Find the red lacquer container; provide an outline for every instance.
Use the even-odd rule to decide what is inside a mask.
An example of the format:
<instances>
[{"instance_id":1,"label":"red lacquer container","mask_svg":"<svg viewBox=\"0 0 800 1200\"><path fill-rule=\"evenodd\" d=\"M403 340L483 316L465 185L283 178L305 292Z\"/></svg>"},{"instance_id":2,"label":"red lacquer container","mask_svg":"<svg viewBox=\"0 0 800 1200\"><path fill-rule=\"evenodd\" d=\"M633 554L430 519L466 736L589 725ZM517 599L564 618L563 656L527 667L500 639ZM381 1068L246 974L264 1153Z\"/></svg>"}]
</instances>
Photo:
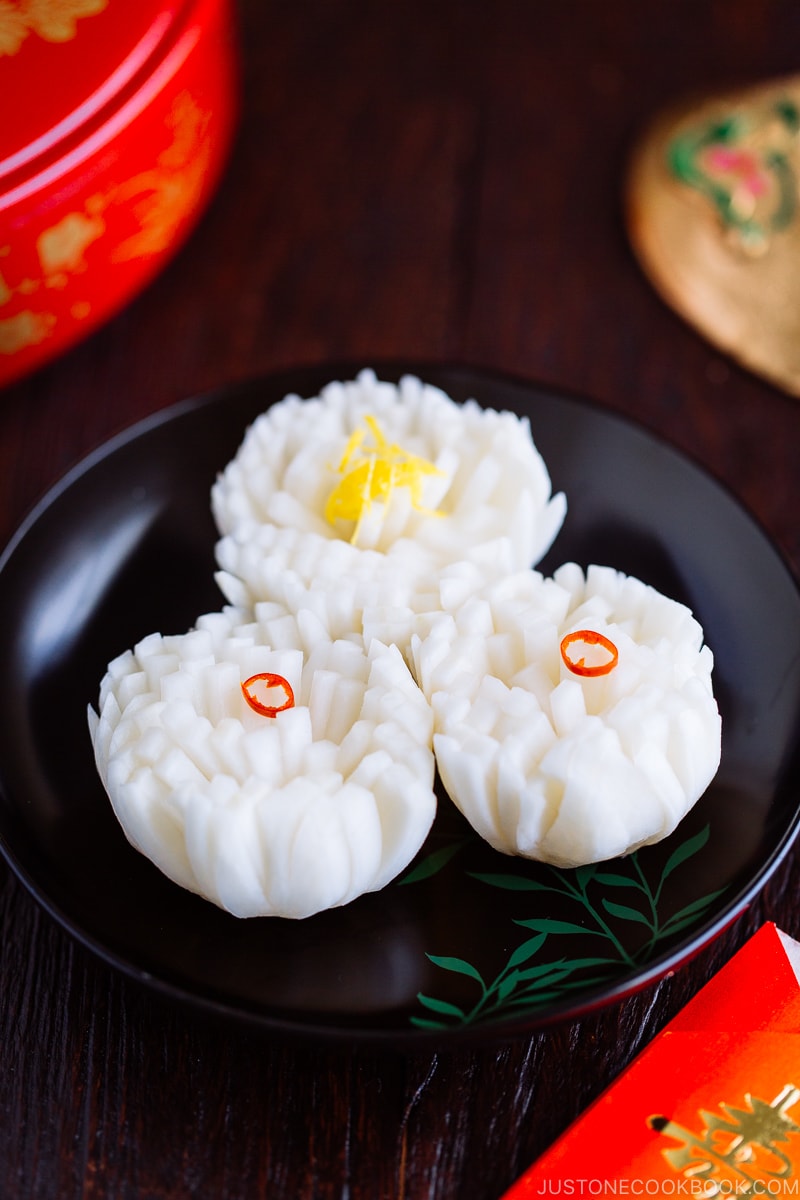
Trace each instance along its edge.
<instances>
[{"instance_id":1,"label":"red lacquer container","mask_svg":"<svg viewBox=\"0 0 800 1200\"><path fill-rule=\"evenodd\" d=\"M231 143L238 101L236 41L233 0L6 0L0 7L0 387L57 355L114 314L156 274L189 233L217 185Z\"/></svg>"}]
</instances>

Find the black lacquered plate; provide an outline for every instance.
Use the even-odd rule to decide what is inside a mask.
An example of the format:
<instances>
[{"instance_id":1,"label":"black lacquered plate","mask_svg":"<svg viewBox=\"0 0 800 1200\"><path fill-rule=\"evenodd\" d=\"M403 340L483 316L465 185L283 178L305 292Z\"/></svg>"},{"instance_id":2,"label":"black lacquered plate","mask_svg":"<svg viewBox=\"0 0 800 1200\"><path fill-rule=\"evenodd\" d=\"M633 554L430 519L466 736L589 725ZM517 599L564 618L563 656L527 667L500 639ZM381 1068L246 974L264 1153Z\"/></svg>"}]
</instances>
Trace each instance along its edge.
<instances>
[{"instance_id":1,"label":"black lacquered plate","mask_svg":"<svg viewBox=\"0 0 800 1200\"><path fill-rule=\"evenodd\" d=\"M630 857L583 870L563 871L502 856L478 840L445 798L429 839L405 875L379 893L302 922L275 919L237 920L171 883L126 843L96 775L86 719L107 662L149 632L180 633L224 602L213 579L215 532L208 497L216 473L233 457L250 420L289 390L312 396L330 379L353 373L329 366L286 372L182 404L132 429L80 465L39 505L0 559L0 847L14 870L53 917L111 964L180 1000L276 1030L400 1041L523 1032L611 1001L673 969L713 937L751 900L789 848L798 829L800 697L800 593L786 565L757 526L731 496L691 462L631 423L579 400L471 370L396 363L378 372L388 379L410 370L462 399L527 414L557 490L566 491L570 513L542 571L568 560L608 564L643 579L694 609L716 658L715 687L723 718L723 758L717 779L671 837Z\"/></svg>"}]
</instances>

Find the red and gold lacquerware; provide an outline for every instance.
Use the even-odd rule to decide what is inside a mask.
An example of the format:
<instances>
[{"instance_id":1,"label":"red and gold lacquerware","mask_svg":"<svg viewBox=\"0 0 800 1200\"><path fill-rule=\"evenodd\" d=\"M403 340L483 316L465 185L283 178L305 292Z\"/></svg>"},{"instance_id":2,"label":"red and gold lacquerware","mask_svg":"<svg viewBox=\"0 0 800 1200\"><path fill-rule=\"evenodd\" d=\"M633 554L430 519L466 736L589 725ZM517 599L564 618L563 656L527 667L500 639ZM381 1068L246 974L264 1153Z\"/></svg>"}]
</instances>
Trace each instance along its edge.
<instances>
[{"instance_id":1,"label":"red and gold lacquerware","mask_svg":"<svg viewBox=\"0 0 800 1200\"><path fill-rule=\"evenodd\" d=\"M233 0L5 0L0 5L0 386L45 362L91 332L147 283L188 235L217 183L231 143L237 106L237 60Z\"/></svg>"}]
</instances>

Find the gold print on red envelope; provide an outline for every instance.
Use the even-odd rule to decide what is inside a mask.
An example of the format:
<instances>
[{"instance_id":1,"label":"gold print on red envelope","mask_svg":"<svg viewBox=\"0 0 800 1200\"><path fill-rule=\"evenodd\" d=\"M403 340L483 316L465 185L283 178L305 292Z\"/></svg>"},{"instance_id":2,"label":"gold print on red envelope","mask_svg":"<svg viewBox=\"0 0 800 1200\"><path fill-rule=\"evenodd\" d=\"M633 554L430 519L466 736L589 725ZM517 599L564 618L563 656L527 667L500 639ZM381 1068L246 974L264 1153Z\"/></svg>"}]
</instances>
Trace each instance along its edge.
<instances>
[{"instance_id":1,"label":"gold print on red envelope","mask_svg":"<svg viewBox=\"0 0 800 1200\"><path fill-rule=\"evenodd\" d=\"M535 1162L507 1194L508 1200L527 1200L547 1192L571 1194L682 1196L800 1196L800 1087L790 1081L800 1081L800 943L769 923L763 925L567 1131ZM586 1169L588 1146L591 1150L591 1179Z\"/></svg>"},{"instance_id":2,"label":"gold print on red envelope","mask_svg":"<svg viewBox=\"0 0 800 1200\"><path fill-rule=\"evenodd\" d=\"M730 1184L738 1184L738 1191L765 1190L757 1186L793 1178L793 1159L780 1147L794 1139L797 1144L790 1148L797 1152L800 1142L791 1137L800 1133L800 1128L786 1113L800 1098L800 1089L788 1083L770 1103L746 1093L746 1108L736 1108L722 1102L719 1106L725 1116L701 1110L697 1113L706 1126L701 1133L696 1134L663 1116L650 1117L647 1124L659 1133L682 1143L679 1147L663 1149L663 1157L675 1170L687 1177L717 1183L717 1190L731 1191ZM709 1185L702 1195L714 1196L715 1192Z\"/></svg>"},{"instance_id":3,"label":"gold print on red envelope","mask_svg":"<svg viewBox=\"0 0 800 1200\"><path fill-rule=\"evenodd\" d=\"M0 56L17 54L28 34L32 32L48 42L65 42L75 37L77 19L95 15L106 8L107 0L0 0Z\"/></svg>"}]
</instances>

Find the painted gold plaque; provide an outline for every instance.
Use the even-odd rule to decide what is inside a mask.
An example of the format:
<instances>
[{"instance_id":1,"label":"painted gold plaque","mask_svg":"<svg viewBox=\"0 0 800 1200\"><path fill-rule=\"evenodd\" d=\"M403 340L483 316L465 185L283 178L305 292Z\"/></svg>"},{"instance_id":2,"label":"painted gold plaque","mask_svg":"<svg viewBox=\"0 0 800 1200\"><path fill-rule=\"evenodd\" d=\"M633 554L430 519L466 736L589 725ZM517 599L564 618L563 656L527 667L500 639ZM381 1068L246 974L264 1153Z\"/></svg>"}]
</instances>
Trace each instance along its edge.
<instances>
[{"instance_id":1,"label":"painted gold plaque","mask_svg":"<svg viewBox=\"0 0 800 1200\"><path fill-rule=\"evenodd\" d=\"M748 368L796 396L800 391L800 80L791 78L686 105L656 118L634 150L627 181L626 203L629 237L643 268L665 300L709 340Z\"/></svg>"}]
</instances>

